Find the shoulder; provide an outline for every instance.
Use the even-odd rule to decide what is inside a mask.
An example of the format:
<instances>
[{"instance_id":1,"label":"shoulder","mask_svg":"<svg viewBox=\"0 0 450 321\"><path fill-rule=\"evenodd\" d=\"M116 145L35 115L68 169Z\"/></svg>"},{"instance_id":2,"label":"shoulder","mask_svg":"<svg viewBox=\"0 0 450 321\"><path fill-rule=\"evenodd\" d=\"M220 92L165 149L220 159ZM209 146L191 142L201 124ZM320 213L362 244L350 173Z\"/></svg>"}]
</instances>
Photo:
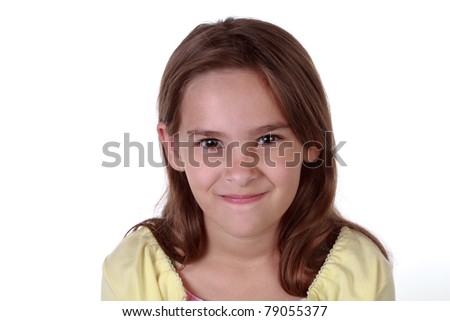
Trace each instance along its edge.
<instances>
[{"instance_id":1,"label":"shoulder","mask_svg":"<svg viewBox=\"0 0 450 321\"><path fill-rule=\"evenodd\" d=\"M175 270L170 260L165 254L152 234L147 228L140 228L125 237L114 250L111 254L106 257L103 266L102 289L102 300L183 300L185 297L184 287L178 274Z\"/></svg>"},{"instance_id":2,"label":"shoulder","mask_svg":"<svg viewBox=\"0 0 450 321\"><path fill-rule=\"evenodd\" d=\"M384 256L376 245L365 235L357 231L347 227L343 227L337 239L324 264L308 290L308 299L313 300L393 300L395 296L394 286L392 274L392 265Z\"/></svg>"}]
</instances>

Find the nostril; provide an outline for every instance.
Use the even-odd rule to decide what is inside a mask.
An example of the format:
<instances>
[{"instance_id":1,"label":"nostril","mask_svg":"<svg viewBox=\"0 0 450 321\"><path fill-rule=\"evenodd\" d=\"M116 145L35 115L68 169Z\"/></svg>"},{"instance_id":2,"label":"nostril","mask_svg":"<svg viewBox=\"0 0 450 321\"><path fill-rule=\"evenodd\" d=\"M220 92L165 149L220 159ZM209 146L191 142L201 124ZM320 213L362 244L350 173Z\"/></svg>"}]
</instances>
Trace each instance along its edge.
<instances>
[{"instance_id":1,"label":"nostril","mask_svg":"<svg viewBox=\"0 0 450 321\"><path fill-rule=\"evenodd\" d=\"M249 183L257 178L258 174L257 175L258 170L256 168L252 167L248 167L242 166L239 164L238 165L231 167L226 168L224 172L224 176L226 181L231 182L238 186L245 186L249 184Z\"/></svg>"}]
</instances>

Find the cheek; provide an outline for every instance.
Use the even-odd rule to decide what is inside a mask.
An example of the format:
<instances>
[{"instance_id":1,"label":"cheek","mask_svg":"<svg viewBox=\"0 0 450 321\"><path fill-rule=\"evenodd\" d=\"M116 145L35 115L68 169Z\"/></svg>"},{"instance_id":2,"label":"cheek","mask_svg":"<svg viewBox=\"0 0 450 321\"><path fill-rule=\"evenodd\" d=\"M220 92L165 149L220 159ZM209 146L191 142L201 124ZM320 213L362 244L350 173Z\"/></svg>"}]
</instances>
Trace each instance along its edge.
<instances>
[{"instance_id":1,"label":"cheek","mask_svg":"<svg viewBox=\"0 0 450 321\"><path fill-rule=\"evenodd\" d=\"M284 208L283 214L287 210L292 203L297 193L300 184L301 176L301 167L296 168L291 168L279 173L277 177L278 181L278 190L280 194L280 205L283 204Z\"/></svg>"},{"instance_id":2,"label":"cheek","mask_svg":"<svg viewBox=\"0 0 450 321\"><path fill-rule=\"evenodd\" d=\"M198 146L196 146L192 143L186 143L184 147L179 147L179 156L183 163L190 167L194 168L194 169L202 167L215 168L219 167L221 164L225 163L225 157L226 153L224 149L210 150L205 150Z\"/></svg>"},{"instance_id":3,"label":"cheek","mask_svg":"<svg viewBox=\"0 0 450 321\"><path fill-rule=\"evenodd\" d=\"M297 175L298 177L303 161L303 155L301 146L295 143L294 148L290 142L286 142L279 145L275 148L271 148L266 150L262 153L261 158L263 166L277 169L281 175Z\"/></svg>"},{"instance_id":4,"label":"cheek","mask_svg":"<svg viewBox=\"0 0 450 321\"><path fill-rule=\"evenodd\" d=\"M266 161L263 166L263 170L266 176L278 190L283 192L288 198L294 195L297 191L300 181L303 158L300 149L295 149L291 148L286 150L279 149L271 152L270 158L272 162L270 163Z\"/></svg>"},{"instance_id":5,"label":"cheek","mask_svg":"<svg viewBox=\"0 0 450 321\"><path fill-rule=\"evenodd\" d=\"M300 182L301 170L301 166L295 167L281 167L273 168L270 175L271 175L273 181L281 188L286 189L293 190L293 193L295 193L297 189Z\"/></svg>"},{"instance_id":6,"label":"cheek","mask_svg":"<svg viewBox=\"0 0 450 321\"><path fill-rule=\"evenodd\" d=\"M213 198L215 194L211 193L211 192L220 175L215 171L209 168L203 166L199 167L187 166L185 170L189 186L196 201L200 207L204 212L209 212L214 210L216 205Z\"/></svg>"},{"instance_id":7,"label":"cheek","mask_svg":"<svg viewBox=\"0 0 450 321\"><path fill-rule=\"evenodd\" d=\"M190 186L192 191L193 191L194 195L202 192L207 190L216 182L218 174L216 172L213 168L208 167L203 164L199 164L198 166L194 164L187 164L185 170L186 175Z\"/></svg>"}]
</instances>

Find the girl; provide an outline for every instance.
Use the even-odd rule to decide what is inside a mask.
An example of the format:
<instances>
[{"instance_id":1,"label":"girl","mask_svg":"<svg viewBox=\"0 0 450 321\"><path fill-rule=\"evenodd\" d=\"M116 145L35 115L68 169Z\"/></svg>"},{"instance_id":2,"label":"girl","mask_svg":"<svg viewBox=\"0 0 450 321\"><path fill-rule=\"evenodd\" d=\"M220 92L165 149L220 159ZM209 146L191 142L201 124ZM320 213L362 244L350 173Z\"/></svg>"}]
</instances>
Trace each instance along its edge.
<instances>
[{"instance_id":1,"label":"girl","mask_svg":"<svg viewBox=\"0 0 450 321\"><path fill-rule=\"evenodd\" d=\"M333 154L332 126L325 93L318 74L309 55L294 37L279 27L259 20L230 18L213 24L203 24L194 29L173 53L163 75L159 96L159 123L157 128L167 166L169 184L162 216L145 221L134 227L103 264L102 300L394 300L392 271L386 251L377 239L365 229L341 217L333 205L336 187L336 166Z\"/></svg>"}]
</instances>

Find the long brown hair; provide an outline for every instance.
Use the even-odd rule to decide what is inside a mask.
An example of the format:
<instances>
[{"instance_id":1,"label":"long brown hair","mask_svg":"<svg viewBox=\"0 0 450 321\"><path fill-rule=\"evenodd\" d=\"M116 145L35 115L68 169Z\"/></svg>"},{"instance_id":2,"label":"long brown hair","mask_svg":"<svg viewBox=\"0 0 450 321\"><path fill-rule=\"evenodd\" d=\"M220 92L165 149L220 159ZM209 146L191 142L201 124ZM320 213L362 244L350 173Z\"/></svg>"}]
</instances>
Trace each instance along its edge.
<instances>
[{"instance_id":1,"label":"long brown hair","mask_svg":"<svg viewBox=\"0 0 450 321\"><path fill-rule=\"evenodd\" d=\"M334 142L331 119L326 96L320 78L308 53L293 36L278 26L254 19L228 19L216 23L199 25L185 38L169 59L162 78L159 96L159 121L166 124L169 136L176 134L180 125L180 106L186 86L193 78L207 71L224 68L251 68L264 76L278 101L285 117L300 142L313 142L322 147L316 164L303 164L301 182L293 202L280 221L278 245L281 256L279 271L279 280L284 290L291 295L305 297L310 285L324 262L342 227L347 226L362 232L374 241L387 258L386 251L377 239L365 229L344 219L334 207L337 175L333 150ZM165 202L161 217L150 219L136 226L148 226L167 255L172 259L184 265L201 257L206 245L203 213L193 196L185 174L166 165L168 180Z\"/></svg>"}]
</instances>

